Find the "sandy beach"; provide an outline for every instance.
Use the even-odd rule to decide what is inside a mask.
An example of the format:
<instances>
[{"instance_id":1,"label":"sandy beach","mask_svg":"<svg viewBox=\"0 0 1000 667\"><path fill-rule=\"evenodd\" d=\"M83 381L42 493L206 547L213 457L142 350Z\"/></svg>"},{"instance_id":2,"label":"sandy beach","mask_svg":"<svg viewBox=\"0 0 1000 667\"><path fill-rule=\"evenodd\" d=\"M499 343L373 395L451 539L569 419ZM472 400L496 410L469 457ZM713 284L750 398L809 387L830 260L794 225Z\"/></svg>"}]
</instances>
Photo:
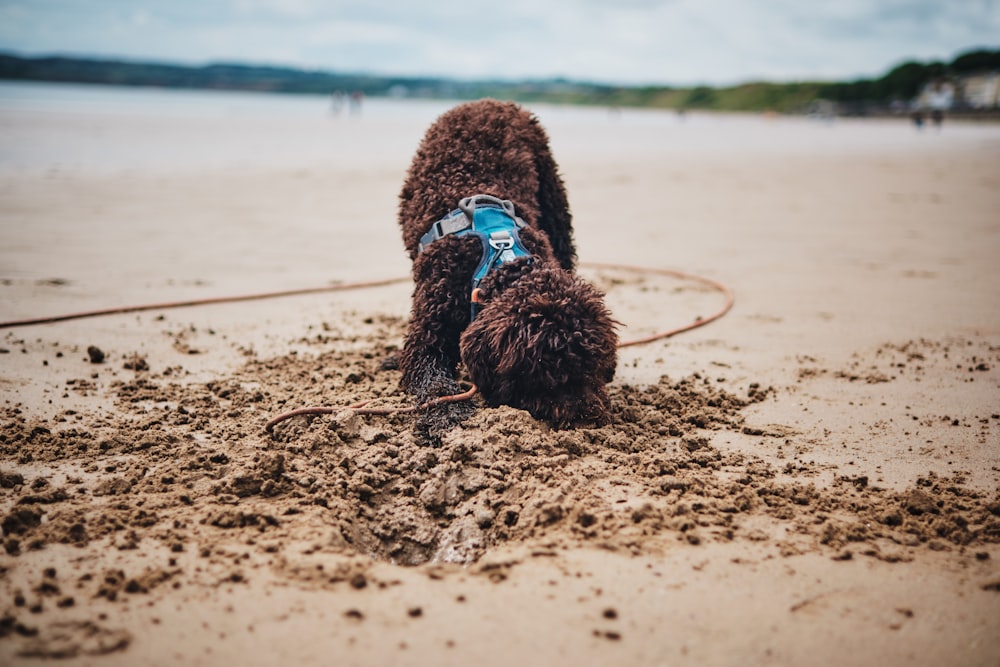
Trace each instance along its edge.
<instances>
[{"instance_id":1,"label":"sandy beach","mask_svg":"<svg viewBox=\"0 0 1000 667\"><path fill-rule=\"evenodd\" d=\"M1000 125L950 123L920 131L905 122L537 107L568 189L582 274L603 289L626 339L690 322L719 308L721 296L698 283L640 272L586 267L599 262L682 270L723 282L736 293L734 310L717 322L663 341L624 350L612 389L613 422L601 427L556 432L514 409L482 409L436 449L414 442L411 417L339 414L287 421L268 436L263 425L276 414L305 405L407 404L384 360L400 348L409 308L410 284L0 328L0 664L144 665L426 665L890 665L1000 665ZM334 115L324 98L4 84L0 86L0 322L111 307L294 289L406 276L409 268L395 220L398 190L422 133L448 103L368 99L360 115Z\"/></svg>"}]
</instances>

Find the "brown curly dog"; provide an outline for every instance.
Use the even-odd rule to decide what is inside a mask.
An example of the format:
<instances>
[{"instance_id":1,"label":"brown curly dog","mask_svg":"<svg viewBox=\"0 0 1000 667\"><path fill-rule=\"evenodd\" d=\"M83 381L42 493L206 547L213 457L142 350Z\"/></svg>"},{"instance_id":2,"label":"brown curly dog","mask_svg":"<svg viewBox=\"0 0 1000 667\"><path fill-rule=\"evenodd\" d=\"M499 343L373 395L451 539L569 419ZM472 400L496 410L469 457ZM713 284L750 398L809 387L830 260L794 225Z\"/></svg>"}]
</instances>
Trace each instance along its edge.
<instances>
[{"instance_id":1,"label":"brown curly dog","mask_svg":"<svg viewBox=\"0 0 1000 667\"><path fill-rule=\"evenodd\" d=\"M608 404L605 385L613 379L617 360L616 325L605 305L601 293L573 273L576 257L566 192L549 148L547 135L535 117L515 104L483 100L458 106L443 114L428 130L409 169L400 197L399 219L406 248L413 263L414 289L409 327L399 362L402 387L420 402L461 391L455 377L459 360L489 406L504 404L523 409L557 427L605 420ZM437 437L473 411L469 404L449 404L432 409L420 422L425 435Z\"/></svg>"}]
</instances>

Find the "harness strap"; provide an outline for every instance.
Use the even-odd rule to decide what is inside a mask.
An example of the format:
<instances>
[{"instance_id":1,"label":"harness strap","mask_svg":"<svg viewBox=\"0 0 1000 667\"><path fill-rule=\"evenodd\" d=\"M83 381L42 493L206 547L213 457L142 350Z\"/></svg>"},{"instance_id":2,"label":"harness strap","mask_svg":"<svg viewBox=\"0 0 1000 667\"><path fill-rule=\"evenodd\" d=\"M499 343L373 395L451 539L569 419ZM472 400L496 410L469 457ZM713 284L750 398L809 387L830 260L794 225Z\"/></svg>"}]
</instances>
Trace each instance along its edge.
<instances>
[{"instance_id":1,"label":"harness strap","mask_svg":"<svg viewBox=\"0 0 1000 667\"><path fill-rule=\"evenodd\" d=\"M522 257L531 257L531 253L523 246L517 230L527 226L523 220L516 216L512 201L481 194L461 199L458 208L433 224L427 233L422 236L419 245L419 251L423 253L432 242L449 235L476 235L482 243L483 255L471 279L471 318L474 319L481 307L479 285L491 270Z\"/></svg>"}]
</instances>

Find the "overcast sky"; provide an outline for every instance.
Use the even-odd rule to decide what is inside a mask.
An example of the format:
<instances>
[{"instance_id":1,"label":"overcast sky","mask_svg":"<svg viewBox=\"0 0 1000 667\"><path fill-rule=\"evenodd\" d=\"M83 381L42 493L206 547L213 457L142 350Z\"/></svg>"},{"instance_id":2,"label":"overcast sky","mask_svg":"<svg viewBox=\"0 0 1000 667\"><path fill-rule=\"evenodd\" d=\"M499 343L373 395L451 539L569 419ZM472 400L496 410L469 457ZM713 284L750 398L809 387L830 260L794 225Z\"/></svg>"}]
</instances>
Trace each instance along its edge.
<instances>
[{"instance_id":1,"label":"overcast sky","mask_svg":"<svg viewBox=\"0 0 1000 667\"><path fill-rule=\"evenodd\" d=\"M628 84L724 84L763 79L780 81L878 76L903 60L947 60L972 47L1000 48L1000 0L490 0L0 0L0 49L30 55L56 53L202 64L219 61L236 61L355 72L507 79L564 77L576 80Z\"/></svg>"}]
</instances>

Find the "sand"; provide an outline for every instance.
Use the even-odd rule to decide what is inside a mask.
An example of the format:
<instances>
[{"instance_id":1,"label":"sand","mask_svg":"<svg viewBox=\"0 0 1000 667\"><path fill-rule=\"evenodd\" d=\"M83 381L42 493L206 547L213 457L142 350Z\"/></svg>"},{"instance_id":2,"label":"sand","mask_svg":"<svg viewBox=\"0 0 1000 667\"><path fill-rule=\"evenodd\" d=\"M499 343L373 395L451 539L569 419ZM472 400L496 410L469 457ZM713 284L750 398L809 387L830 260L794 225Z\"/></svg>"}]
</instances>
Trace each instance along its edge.
<instances>
[{"instance_id":1,"label":"sand","mask_svg":"<svg viewBox=\"0 0 1000 667\"><path fill-rule=\"evenodd\" d=\"M435 448L414 442L411 417L339 414L290 420L266 435L265 421L288 409L377 398L380 405L406 405L390 363L405 330L409 285L0 329L0 662L7 664L360 664L996 665L1000 659L1000 209L1000 126L948 124L938 134L887 121L812 122L804 119L541 109L573 206L580 260L681 269L723 281L736 292L736 306L725 319L668 340L625 350L612 389L613 421L601 427L556 432L514 409L482 409ZM101 108L5 106L0 118L0 321L106 307L406 276L408 267L395 226L395 198L414 147L441 105L371 102L360 118L244 111L262 106ZM720 295L693 282L641 273L584 268L583 274L604 289L627 339L691 321L719 307Z\"/></svg>"}]
</instances>

